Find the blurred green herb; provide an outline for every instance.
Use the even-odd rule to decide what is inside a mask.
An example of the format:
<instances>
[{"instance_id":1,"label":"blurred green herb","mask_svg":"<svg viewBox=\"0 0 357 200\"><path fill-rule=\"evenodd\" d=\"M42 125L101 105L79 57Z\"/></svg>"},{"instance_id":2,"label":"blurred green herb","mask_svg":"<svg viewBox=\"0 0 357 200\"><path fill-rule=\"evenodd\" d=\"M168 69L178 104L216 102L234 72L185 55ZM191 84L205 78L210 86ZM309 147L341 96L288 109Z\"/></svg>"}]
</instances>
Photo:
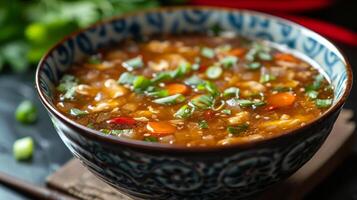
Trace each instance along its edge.
<instances>
[{"instance_id":1,"label":"blurred green herb","mask_svg":"<svg viewBox=\"0 0 357 200\"><path fill-rule=\"evenodd\" d=\"M119 15L130 11L141 10L145 8L150 8L159 6L160 0L74 0L33 0L29 1L21 0L2 0L0 4L0 72L5 66L9 66L14 72L24 72L28 67L37 63L44 53L56 42L66 35L80 28L85 27L101 19L115 15ZM172 1L174 4L177 1ZM182 3L180 0L178 3Z\"/></svg>"}]
</instances>

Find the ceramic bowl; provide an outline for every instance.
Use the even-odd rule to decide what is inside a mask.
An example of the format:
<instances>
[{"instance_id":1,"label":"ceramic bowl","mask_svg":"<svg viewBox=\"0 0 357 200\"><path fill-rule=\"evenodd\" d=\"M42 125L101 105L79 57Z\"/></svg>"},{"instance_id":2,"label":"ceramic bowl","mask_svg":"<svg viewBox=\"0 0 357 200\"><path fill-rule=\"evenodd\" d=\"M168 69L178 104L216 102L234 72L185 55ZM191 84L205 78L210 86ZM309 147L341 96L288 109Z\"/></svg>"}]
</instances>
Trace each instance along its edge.
<instances>
[{"instance_id":1,"label":"ceramic bowl","mask_svg":"<svg viewBox=\"0 0 357 200\"><path fill-rule=\"evenodd\" d=\"M158 9L117 17L97 24L68 36L48 51L39 64L36 75L36 85L41 101L48 111L50 117L58 133L65 144L76 157L90 170L99 177L125 194L141 199L238 199L251 197L264 190L269 186L286 178L297 170L313 156L329 134L349 93L352 83L352 76L351 69L346 60L338 49L329 41L312 31L299 25L281 18L253 11L205 7L176 7ZM244 36L258 38L282 45L306 56L318 64L320 69L328 76L335 89L333 106L323 115L305 126L288 132L280 136L244 144L219 147L199 147L189 148L160 144L156 144L104 135L99 132L76 123L59 112L53 104L53 96L57 82L67 69L75 62L86 56L94 53L99 49L119 42L129 36L138 38L146 35L166 33L177 34L191 32L205 32L214 25L218 25L224 29L232 31Z\"/></svg>"}]
</instances>

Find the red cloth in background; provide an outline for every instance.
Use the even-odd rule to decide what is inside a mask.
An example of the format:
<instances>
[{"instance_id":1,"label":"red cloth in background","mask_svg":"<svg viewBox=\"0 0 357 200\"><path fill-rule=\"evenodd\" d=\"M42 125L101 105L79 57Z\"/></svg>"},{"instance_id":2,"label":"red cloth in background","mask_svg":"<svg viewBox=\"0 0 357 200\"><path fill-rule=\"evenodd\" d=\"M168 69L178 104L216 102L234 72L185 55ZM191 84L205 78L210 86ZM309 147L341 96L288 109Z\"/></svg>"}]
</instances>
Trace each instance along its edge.
<instances>
[{"instance_id":1,"label":"red cloth in background","mask_svg":"<svg viewBox=\"0 0 357 200\"><path fill-rule=\"evenodd\" d=\"M357 46L357 34L354 32L342 27L326 22L296 15L291 15L292 13L296 14L297 12L308 11L324 8L330 6L335 2L332 0L190 0L190 5L199 5L214 6L236 8L256 10L275 14L291 20L304 26L310 29L335 41L344 43L353 46Z\"/></svg>"},{"instance_id":2,"label":"red cloth in background","mask_svg":"<svg viewBox=\"0 0 357 200\"><path fill-rule=\"evenodd\" d=\"M331 0L191 0L190 3L194 5L220 6L226 7L246 9L250 9L263 11L270 12L297 12L318 9L331 5L334 2Z\"/></svg>"}]
</instances>

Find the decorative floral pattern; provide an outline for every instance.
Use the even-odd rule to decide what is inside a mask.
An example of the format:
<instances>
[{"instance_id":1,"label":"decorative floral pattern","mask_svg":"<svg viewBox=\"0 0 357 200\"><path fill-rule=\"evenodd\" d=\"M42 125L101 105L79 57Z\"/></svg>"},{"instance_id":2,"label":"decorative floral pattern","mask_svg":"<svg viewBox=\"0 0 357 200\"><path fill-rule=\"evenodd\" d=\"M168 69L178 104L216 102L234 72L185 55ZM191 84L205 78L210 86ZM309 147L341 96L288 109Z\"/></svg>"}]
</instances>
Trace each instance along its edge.
<instances>
[{"instance_id":1,"label":"decorative floral pattern","mask_svg":"<svg viewBox=\"0 0 357 200\"><path fill-rule=\"evenodd\" d=\"M79 132L55 115L51 114L51 118L59 135L71 152L77 157L94 173L113 186L137 198L148 199L233 199L248 198L260 192L270 185L286 177L294 172L312 157L329 133L338 113L331 115L322 123L310 127L293 138L285 137L278 142L268 145L264 145L233 151L222 151L216 154L203 152L200 156L187 154L174 154L167 155L163 152L140 151L135 148L109 145L104 141L99 141L87 136L84 131ZM214 25L218 25L224 29L234 31L244 36L261 38L290 47L316 61L331 79L335 90L335 102L340 99L346 88L346 80L345 61L337 49L330 43L319 35L293 23L274 17L256 12L208 8L179 8L148 12L116 19L94 26L80 33L71 36L51 50L48 56L40 63L39 76L39 86L47 101L51 102L54 86L63 72L70 67L72 63L79 60L84 56L93 53L99 48L118 42L127 37L141 37L145 34L199 32L205 31Z\"/></svg>"}]
</instances>

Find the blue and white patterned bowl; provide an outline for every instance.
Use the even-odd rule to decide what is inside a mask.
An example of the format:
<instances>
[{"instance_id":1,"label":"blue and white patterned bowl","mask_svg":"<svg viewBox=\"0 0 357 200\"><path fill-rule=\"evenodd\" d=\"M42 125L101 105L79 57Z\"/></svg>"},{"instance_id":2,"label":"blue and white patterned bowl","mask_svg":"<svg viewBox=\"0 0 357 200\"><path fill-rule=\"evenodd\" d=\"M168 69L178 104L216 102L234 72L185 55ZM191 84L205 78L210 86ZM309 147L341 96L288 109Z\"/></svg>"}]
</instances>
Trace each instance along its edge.
<instances>
[{"instance_id":1,"label":"blue and white patterned bowl","mask_svg":"<svg viewBox=\"0 0 357 200\"><path fill-rule=\"evenodd\" d=\"M47 109L55 127L61 138L74 155L94 173L116 188L127 194L137 198L150 199L235 199L248 198L264 190L270 185L287 177L297 170L314 155L329 134L336 119L349 93L352 83L352 76L351 69L340 51L330 42L318 34L292 22L276 17L258 12L205 7L177 7L160 9L122 16L97 24L86 29L70 35L53 47L43 58L39 64L36 76L36 82L37 90L44 105ZM188 148L159 144L155 144L104 135L74 122L56 110L53 104L53 94L55 90L55 86L62 74L76 61L95 52L100 48L116 43L129 36L140 37L144 35L167 33L173 33L202 32L217 24L226 30L230 30L245 36L260 38L288 47L307 56L319 64L322 71L326 73L335 89L334 105L324 115L303 127L277 137L240 145L234 145L226 147L206 147Z\"/></svg>"}]
</instances>

